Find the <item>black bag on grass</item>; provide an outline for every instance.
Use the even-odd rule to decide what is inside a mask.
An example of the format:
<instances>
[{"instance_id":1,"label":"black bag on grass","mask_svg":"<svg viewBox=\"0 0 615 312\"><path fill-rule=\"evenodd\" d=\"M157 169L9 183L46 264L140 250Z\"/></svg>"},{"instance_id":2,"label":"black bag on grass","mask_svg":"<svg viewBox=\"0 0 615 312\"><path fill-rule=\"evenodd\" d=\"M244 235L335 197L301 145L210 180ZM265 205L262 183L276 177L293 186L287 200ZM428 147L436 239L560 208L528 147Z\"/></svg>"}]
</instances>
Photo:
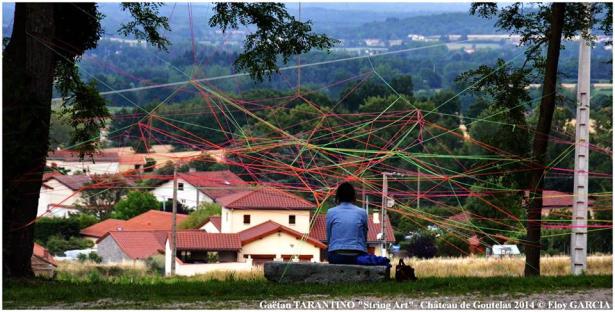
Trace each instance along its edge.
<instances>
[{"instance_id":1,"label":"black bag on grass","mask_svg":"<svg viewBox=\"0 0 615 312\"><path fill-rule=\"evenodd\" d=\"M395 279L399 282L406 281L412 281L417 280L414 269L410 266L406 265L402 259L400 259L398 264L396 267Z\"/></svg>"}]
</instances>

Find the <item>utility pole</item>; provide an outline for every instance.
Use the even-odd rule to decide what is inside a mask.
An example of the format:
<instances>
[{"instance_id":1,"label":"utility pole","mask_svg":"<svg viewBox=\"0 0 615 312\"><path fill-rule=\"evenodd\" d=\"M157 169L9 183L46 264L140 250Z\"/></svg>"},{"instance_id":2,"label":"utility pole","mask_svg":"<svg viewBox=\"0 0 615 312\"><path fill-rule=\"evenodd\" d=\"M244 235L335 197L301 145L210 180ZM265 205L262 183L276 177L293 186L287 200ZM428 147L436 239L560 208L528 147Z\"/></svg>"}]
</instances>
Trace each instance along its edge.
<instances>
[{"instance_id":1,"label":"utility pole","mask_svg":"<svg viewBox=\"0 0 615 312\"><path fill-rule=\"evenodd\" d=\"M176 225L177 203L177 161L174 165L173 180L173 191L172 214L172 220L171 243L171 276L175 276L176 262L176 254L177 250L176 245L177 240L176 237Z\"/></svg>"},{"instance_id":2,"label":"utility pole","mask_svg":"<svg viewBox=\"0 0 615 312\"><path fill-rule=\"evenodd\" d=\"M416 194L417 202L417 209L420 209L420 176L421 172L420 171L420 167L417 166L417 196Z\"/></svg>"},{"instance_id":3,"label":"utility pole","mask_svg":"<svg viewBox=\"0 0 615 312\"><path fill-rule=\"evenodd\" d=\"M382 195L381 218L380 222L381 224L381 237L382 243L381 252L381 256L386 257L386 246L385 223L385 214L386 208L388 204L388 181L387 176L389 173L384 172L386 173L382 173L383 182Z\"/></svg>"},{"instance_id":4,"label":"utility pole","mask_svg":"<svg viewBox=\"0 0 615 312\"><path fill-rule=\"evenodd\" d=\"M579 275L583 273L587 268L587 226L588 204L588 170L589 146L590 78L591 46L587 40L580 38L577 91L576 131L575 146L574 196L572 220L571 247L571 262L572 274Z\"/></svg>"}]
</instances>

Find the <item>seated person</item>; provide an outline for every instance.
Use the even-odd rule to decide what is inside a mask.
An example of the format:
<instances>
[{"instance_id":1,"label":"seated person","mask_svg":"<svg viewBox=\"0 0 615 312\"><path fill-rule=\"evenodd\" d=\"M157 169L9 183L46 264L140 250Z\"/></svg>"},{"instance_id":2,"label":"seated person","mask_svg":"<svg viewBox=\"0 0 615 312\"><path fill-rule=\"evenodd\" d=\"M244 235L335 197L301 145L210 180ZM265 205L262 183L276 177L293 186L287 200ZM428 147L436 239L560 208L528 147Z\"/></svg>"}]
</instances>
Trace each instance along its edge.
<instances>
[{"instance_id":1,"label":"seated person","mask_svg":"<svg viewBox=\"0 0 615 312\"><path fill-rule=\"evenodd\" d=\"M367 245L368 219L366 211L354 205L356 198L356 193L353 187L350 183L345 182L340 185L336 192L336 200L337 206L328 210L326 217L326 232L328 244L327 258L329 263L336 264L386 265L390 268L389 259L367 254Z\"/></svg>"}]
</instances>

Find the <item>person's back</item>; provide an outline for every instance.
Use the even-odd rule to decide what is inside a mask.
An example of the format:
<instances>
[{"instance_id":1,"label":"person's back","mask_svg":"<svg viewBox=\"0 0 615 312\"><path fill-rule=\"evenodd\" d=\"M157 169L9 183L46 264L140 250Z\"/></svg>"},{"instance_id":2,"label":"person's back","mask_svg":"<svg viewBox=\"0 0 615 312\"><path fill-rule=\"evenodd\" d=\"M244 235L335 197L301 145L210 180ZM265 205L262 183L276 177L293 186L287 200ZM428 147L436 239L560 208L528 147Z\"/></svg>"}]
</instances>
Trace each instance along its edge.
<instances>
[{"instance_id":1,"label":"person's back","mask_svg":"<svg viewBox=\"0 0 615 312\"><path fill-rule=\"evenodd\" d=\"M354 205L356 198L356 194L354 189L350 183L342 183L338 188L336 194L336 200L339 205L327 211L326 222L327 239L328 243L327 260L332 264L386 265L390 270L390 262L388 258L372 255L367 253L368 216L366 212L360 208Z\"/></svg>"},{"instance_id":2,"label":"person's back","mask_svg":"<svg viewBox=\"0 0 615 312\"><path fill-rule=\"evenodd\" d=\"M367 238L367 215L365 211L351 203L344 202L333 208L328 210L326 218L327 228L328 251L344 251L351 254L353 250L357 254L360 252L367 252L367 248L366 244Z\"/></svg>"}]
</instances>

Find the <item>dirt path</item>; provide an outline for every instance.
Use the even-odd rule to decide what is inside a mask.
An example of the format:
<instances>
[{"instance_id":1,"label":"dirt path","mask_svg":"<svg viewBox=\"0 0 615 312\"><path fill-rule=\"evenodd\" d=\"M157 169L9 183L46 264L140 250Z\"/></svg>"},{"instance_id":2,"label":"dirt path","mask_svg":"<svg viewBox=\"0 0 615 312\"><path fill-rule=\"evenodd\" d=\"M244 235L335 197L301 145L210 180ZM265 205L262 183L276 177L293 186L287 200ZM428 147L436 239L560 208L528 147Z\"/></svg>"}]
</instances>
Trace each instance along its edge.
<instances>
[{"instance_id":1,"label":"dirt path","mask_svg":"<svg viewBox=\"0 0 615 312\"><path fill-rule=\"evenodd\" d=\"M22 307L29 309L265 309L269 310L304 309L322 310L329 309L371 309L375 310L388 309L484 309L488 310L507 309L613 309L612 289L591 289L579 291L563 291L539 293L529 295L519 294L504 294L485 296L477 293L455 296L442 296L420 297L407 296L335 298L324 295L318 296L306 296L297 298L274 301L246 300L177 302L173 303L160 303L133 301L121 301L109 298L101 299L96 301L79 303L60 303L48 306Z\"/></svg>"}]
</instances>

